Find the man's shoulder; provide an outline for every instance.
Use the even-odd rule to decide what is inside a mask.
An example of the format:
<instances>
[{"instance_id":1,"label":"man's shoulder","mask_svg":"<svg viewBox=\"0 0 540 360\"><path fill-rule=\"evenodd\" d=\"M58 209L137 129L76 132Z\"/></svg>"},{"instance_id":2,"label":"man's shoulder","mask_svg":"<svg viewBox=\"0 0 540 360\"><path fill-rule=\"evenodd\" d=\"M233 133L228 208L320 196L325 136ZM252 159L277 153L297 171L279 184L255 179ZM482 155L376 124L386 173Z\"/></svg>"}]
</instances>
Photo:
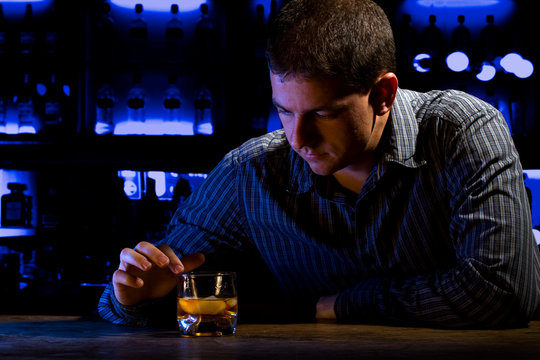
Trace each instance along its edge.
<instances>
[{"instance_id":1,"label":"man's shoulder","mask_svg":"<svg viewBox=\"0 0 540 360\"><path fill-rule=\"evenodd\" d=\"M456 125L460 126L481 114L485 114L490 113L494 114L498 112L495 108L483 100L471 94L458 90L434 90L422 93L409 90L400 90L400 104L397 106L406 106L403 104L410 104L412 110L420 121L436 118L440 120L448 121Z\"/></svg>"},{"instance_id":2,"label":"man's shoulder","mask_svg":"<svg viewBox=\"0 0 540 360\"><path fill-rule=\"evenodd\" d=\"M279 129L255 138L251 138L235 149L231 153L231 157L236 163L240 164L248 162L268 159L268 157L282 158L287 157L290 153L290 147L286 138L283 130Z\"/></svg>"}]
</instances>

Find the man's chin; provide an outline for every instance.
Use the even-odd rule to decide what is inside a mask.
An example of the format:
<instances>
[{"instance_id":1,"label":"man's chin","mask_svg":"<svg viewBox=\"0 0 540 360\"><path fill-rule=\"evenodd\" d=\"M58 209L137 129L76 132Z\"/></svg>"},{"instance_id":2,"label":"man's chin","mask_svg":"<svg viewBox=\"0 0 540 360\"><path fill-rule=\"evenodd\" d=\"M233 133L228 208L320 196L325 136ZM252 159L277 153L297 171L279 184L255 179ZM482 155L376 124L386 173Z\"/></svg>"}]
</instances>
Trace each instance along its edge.
<instances>
[{"instance_id":1,"label":"man's chin","mask_svg":"<svg viewBox=\"0 0 540 360\"><path fill-rule=\"evenodd\" d=\"M313 173L314 173L321 176L327 176L331 175L336 171L333 171L333 169L327 166L322 166L319 164L313 164L308 162L309 166Z\"/></svg>"}]
</instances>

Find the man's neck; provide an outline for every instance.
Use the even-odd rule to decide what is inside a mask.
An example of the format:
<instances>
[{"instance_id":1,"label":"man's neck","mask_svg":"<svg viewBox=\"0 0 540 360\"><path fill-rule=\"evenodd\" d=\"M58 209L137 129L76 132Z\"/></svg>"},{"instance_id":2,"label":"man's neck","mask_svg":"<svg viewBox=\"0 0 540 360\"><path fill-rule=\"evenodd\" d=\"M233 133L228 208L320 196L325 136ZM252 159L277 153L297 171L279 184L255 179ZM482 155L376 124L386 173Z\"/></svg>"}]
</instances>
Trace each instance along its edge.
<instances>
[{"instance_id":1,"label":"man's neck","mask_svg":"<svg viewBox=\"0 0 540 360\"><path fill-rule=\"evenodd\" d=\"M360 194L360 192L371 171L375 165L377 161L375 154L367 159L361 163L356 164L340 170L333 174L334 177L339 184L345 188L357 194Z\"/></svg>"}]
</instances>

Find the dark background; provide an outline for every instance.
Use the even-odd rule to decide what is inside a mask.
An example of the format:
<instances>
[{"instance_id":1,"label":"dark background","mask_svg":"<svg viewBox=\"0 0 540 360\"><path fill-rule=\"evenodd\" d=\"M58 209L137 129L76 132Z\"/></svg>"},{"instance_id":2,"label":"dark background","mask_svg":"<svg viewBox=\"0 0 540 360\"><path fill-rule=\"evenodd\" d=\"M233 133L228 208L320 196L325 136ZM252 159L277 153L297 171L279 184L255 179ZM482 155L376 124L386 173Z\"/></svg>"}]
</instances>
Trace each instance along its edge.
<instances>
[{"instance_id":1,"label":"dark background","mask_svg":"<svg viewBox=\"0 0 540 360\"><path fill-rule=\"evenodd\" d=\"M0 299L4 313L94 314L98 297L117 266L120 250L143 240L155 240L161 236L175 208L213 167L226 152L251 137L280 127L270 103L270 93L263 54L265 25L269 20L272 2L279 8L286 1L254 0L208 0L209 18L214 25L209 53L198 54L195 30L201 14L196 3L193 10L180 12L184 34L181 40L182 59L173 64L166 58L164 30L170 18L169 11L144 10L143 16L148 25L148 41L144 60L132 61L129 30L134 14L135 1L127 8L112 2L110 15L114 22L113 34L104 41L96 29L103 12L103 1L48 0L33 4L35 43L30 54L22 54L18 36L23 29L24 4L2 2L6 23L0 27L7 37L0 58L0 91L7 109L6 117L14 123L17 115L14 96L20 96L23 74L29 73L33 87L41 83L48 91L51 73L55 73L63 89L61 96L62 121L58 124L41 126L46 94L35 93L37 134L0 133L0 196L8 193L7 182L25 182L32 203L31 226L22 228L0 228ZM398 75L401 87L420 91L451 88L465 90L498 106L507 120L525 169L540 168L536 146L539 130L536 112L538 78L536 72L525 80L499 69L493 80L485 83L475 78L486 56L482 35L487 15L493 15L498 34L496 57L515 51L537 65L536 16L533 1L461 1L472 6L459 6L459 1L400 1L380 0L379 4L385 9L394 28L398 45ZM117 124L126 120L128 91L132 86L131 77L134 72L142 73L142 86L147 94L146 119L163 118L162 98L168 74L175 73L182 96L181 117L188 122L193 120L195 94L200 84L205 83L213 94L213 135L99 135L94 132L97 92L105 78L109 78L115 91L114 118ZM472 63L466 71L456 73L447 68L444 58L454 50L452 38L458 15L464 15L472 39L467 52ZM415 70L412 59L416 54L434 50L425 46L425 32L430 14L436 15L440 36L436 44L441 56L419 64L431 70L423 74ZM157 186L151 172L179 175L173 189L164 195L156 194ZM128 196L124 190L126 179L118 176L123 169L134 172L137 178L135 195ZM52 30L58 34L58 43L47 45L46 34ZM532 176L528 181L535 199L537 182ZM411 14L410 28L403 27L403 14ZM257 20L257 5L263 5L262 22ZM166 10L173 2L164 2Z\"/></svg>"}]
</instances>

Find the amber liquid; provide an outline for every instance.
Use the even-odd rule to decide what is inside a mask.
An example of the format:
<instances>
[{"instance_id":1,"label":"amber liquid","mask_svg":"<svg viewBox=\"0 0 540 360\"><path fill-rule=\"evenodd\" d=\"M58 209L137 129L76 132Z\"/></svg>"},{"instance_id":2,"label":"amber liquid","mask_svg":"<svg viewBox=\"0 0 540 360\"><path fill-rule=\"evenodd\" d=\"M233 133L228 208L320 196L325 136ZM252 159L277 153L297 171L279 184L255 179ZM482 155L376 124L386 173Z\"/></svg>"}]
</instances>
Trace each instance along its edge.
<instances>
[{"instance_id":1,"label":"amber liquid","mask_svg":"<svg viewBox=\"0 0 540 360\"><path fill-rule=\"evenodd\" d=\"M218 336L234 334L236 327L238 306L237 301L237 297L227 298L221 298L209 297L196 299L192 298L178 298L177 309L177 319L180 331L186 336Z\"/></svg>"}]
</instances>

